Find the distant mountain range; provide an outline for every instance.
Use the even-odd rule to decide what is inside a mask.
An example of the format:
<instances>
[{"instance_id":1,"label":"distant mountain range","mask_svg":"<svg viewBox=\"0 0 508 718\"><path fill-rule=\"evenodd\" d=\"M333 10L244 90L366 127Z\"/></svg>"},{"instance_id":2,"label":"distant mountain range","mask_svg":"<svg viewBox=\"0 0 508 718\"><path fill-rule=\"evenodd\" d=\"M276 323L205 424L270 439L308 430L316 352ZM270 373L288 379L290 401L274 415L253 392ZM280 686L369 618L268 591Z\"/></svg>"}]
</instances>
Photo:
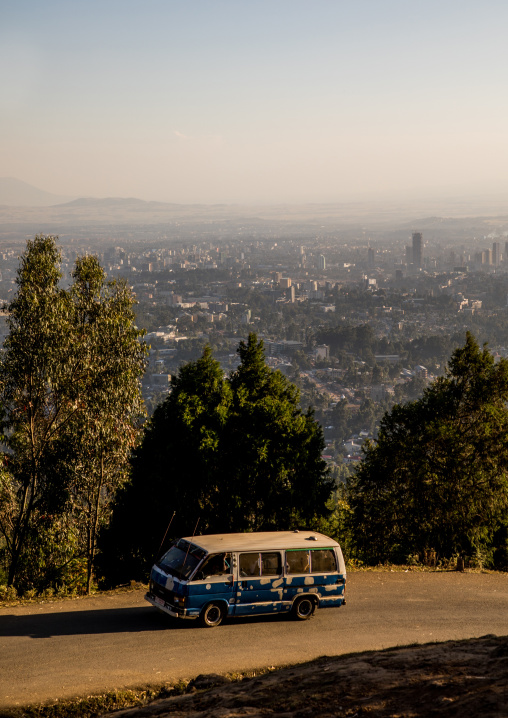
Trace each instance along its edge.
<instances>
[{"instance_id":1,"label":"distant mountain range","mask_svg":"<svg viewBox=\"0 0 508 718\"><path fill-rule=\"evenodd\" d=\"M393 232L396 228L408 235L414 229L425 230L427 239L433 236L460 238L468 236L486 236L494 230L502 234L508 231L508 196L502 195L487 197L426 200L410 203L402 201L352 202L262 205L171 203L119 197L97 198L66 197L46 192L15 178L0 178L0 226L9 233L19 232L21 237L34 232L59 233L78 228L170 224L197 224L217 232L219 222L230 229L232 222L259 229L268 226L286 227L291 233L310 234L325 227L333 229L359 227L364 234L367 227Z\"/></svg>"},{"instance_id":2,"label":"distant mountain range","mask_svg":"<svg viewBox=\"0 0 508 718\"><path fill-rule=\"evenodd\" d=\"M18 206L37 207L50 206L71 201L74 197L53 194L40 189L18 179L11 177L0 177L0 205L13 207Z\"/></svg>"}]
</instances>

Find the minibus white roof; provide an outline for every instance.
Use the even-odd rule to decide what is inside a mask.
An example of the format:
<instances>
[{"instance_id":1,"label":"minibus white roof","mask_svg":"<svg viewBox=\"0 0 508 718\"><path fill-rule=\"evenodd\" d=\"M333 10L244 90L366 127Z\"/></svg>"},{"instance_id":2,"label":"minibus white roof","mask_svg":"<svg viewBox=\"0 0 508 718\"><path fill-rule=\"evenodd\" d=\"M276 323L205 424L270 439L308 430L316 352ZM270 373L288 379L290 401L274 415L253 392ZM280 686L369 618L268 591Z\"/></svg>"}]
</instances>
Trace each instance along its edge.
<instances>
[{"instance_id":1,"label":"minibus white roof","mask_svg":"<svg viewBox=\"0 0 508 718\"><path fill-rule=\"evenodd\" d=\"M257 532L203 535L191 537L185 537L186 540L200 547L209 553L229 551L267 551L271 550L331 547L340 545L334 540L317 532L309 531L282 531L278 532Z\"/></svg>"}]
</instances>

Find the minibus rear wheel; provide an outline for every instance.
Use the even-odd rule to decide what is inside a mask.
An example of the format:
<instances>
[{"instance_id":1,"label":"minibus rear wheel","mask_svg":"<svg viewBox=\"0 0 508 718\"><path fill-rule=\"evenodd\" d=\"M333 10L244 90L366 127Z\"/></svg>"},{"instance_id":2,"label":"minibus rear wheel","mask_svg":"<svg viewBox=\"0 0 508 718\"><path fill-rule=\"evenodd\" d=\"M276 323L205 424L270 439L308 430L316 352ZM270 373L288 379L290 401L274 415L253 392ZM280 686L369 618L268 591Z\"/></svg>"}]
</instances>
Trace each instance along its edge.
<instances>
[{"instance_id":1,"label":"minibus rear wheel","mask_svg":"<svg viewBox=\"0 0 508 718\"><path fill-rule=\"evenodd\" d=\"M224 610L218 603L210 603L205 606L200 615L199 622L201 626L210 628L219 626L222 622L224 617Z\"/></svg>"},{"instance_id":2,"label":"minibus rear wheel","mask_svg":"<svg viewBox=\"0 0 508 718\"><path fill-rule=\"evenodd\" d=\"M294 602L291 613L293 618L297 620L307 620L311 618L314 614L316 609L316 604L315 600L310 597L304 596L299 598Z\"/></svg>"}]
</instances>

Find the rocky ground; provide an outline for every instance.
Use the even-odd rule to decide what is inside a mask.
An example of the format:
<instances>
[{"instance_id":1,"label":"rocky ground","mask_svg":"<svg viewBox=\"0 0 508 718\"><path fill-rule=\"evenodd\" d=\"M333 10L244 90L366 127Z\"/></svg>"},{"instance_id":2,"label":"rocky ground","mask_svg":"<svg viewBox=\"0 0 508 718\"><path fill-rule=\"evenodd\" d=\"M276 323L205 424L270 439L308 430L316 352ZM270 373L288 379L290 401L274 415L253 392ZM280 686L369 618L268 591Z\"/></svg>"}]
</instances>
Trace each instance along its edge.
<instances>
[{"instance_id":1,"label":"rocky ground","mask_svg":"<svg viewBox=\"0 0 508 718\"><path fill-rule=\"evenodd\" d=\"M373 718L458 717L506 718L508 714L508 637L486 636L478 639L422 645L336 657L324 657L312 662L273 671L261 676L236 682L217 675L200 676L189 683L186 695L163 698L143 707L115 712L115 718L236 718L242 717L303 718L308 716L318 718L368 716Z\"/></svg>"}]
</instances>

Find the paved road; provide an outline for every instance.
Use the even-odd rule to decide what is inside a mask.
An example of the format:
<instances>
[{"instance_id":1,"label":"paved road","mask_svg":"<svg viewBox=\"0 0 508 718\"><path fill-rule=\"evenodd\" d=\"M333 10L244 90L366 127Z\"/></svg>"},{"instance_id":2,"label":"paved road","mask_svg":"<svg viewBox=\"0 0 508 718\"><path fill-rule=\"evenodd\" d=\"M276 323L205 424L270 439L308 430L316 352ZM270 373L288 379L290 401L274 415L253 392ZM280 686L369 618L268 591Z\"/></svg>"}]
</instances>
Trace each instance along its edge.
<instances>
[{"instance_id":1,"label":"paved road","mask_svg":"<svg viewBox=\"0 0 508 718\"><path fill-rule=\"evenodd\" d=\"M145 602L141 591L111 596L91 597L78 600L0 609L0 707L89 694L117 688L132 687L192 677L200 673L232 671L308 660L316 657L413 643L481 636L487 634L508 635L508 575L424 573L360 572L349 574L346 607L319 610L310 622L295 622L276 616L232 620L215 629L201 629L192 622L175 622L161 615Z\"/></svg>"}]
</instances>

